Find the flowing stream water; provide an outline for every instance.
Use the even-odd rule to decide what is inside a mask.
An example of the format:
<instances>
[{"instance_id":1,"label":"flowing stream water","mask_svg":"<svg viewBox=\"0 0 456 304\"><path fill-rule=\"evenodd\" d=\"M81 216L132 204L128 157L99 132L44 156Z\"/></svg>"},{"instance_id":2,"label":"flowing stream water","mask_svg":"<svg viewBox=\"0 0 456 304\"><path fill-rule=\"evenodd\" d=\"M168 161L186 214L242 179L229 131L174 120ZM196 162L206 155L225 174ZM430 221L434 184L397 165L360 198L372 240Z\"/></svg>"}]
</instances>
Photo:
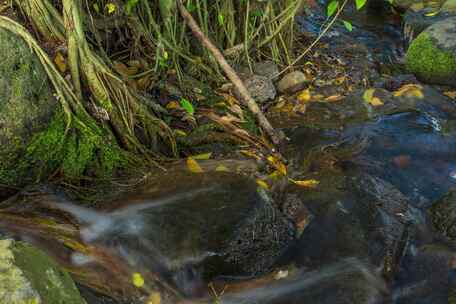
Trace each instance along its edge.
<instances>
[{"instance_id":1,"label":"flowing stream water","mask_svg":"<svg viewBox=\"0 0 456 304\"><path fill-rule=\"evenodd\" d=\"M139 188L136 193L117 198L106 210L90 211L65 201L53 206L71 214L82 223L81 235L82 241L114 248L120 257L136 267L151 269L160 274L187 298L196 303L311 303L402 303L447 303L450 290L455 288L455 250L435 234L428 219L428 208L439 198L456 185L456 104L433 87L425 86L423 99L385 97L386 109L378 110L363 104L361 92L356 92L337 104L316 104L309 107L304 117L280 123L290 140L285 152L291 176L296 179L314 179L320 182L316 189L305 189L291 185L284 186L280 200L293 208L293 202L306 209L306 227L297 234L287 218L277 214L270 196L257 192L255 183L247 178L221 173L204 173L197 177L181 173L165 173L157 182ZM339 24L329 32L327 39L336 54L339 47L351 41L364 45L368 51L367 62L372 67L399 65L403 54L400 25L382 18L374 20L362 14L351 14L354 31L349 33ZM325 20L320 14L298 18L298 24L305 33L317 34ZM81 287L89 303L118 303L113 300ZM84 265L91 262L90 256L72 255L72 264ZM268 239L274 239L273 246L268 245ZM216 295L220 296L215 300L206 300ZM350 57L362 56L355 53Z\"/></svg>"}]
</instances>

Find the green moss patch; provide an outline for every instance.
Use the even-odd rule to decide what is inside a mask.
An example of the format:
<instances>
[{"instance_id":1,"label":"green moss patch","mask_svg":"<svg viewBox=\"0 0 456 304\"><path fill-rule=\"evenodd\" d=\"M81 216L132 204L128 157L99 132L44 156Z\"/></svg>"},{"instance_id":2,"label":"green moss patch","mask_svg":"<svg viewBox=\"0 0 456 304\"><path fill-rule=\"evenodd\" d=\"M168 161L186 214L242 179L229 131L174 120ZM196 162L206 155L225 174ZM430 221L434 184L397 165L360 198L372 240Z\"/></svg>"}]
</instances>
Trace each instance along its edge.
<instances>
[{"instance_id":1,"label":"green moss patch","mask_svg":"<svg viewBox=\"0 0 456 304\"><path fill-rule=\"evenodd\" d=\"M443 51L437 47L428 33L423 32L413 41L408 50L406 56L406 67L409 72L413 73L421 80L425 82L437 84L456 85L456 56L450 52Z\"/></svg>"},{"instance_id":2,"label":"green moss patch","mask_svg":"<svg viewBox=\"0 0 456 304\"><path fill-rule=\"evenodd\" d=\"M11 185L19 185L30 182L37 182L58 171L67 179L78 179L85 176L104 178L110 177L118 170L130 166L134 157L119 147L114 137L106 131L95 124L84 124L74 118L69 128L67 127L66 118L62 111L59 111L52 120L47 129L35 135L27 146L24 155L19 159L13 159L8 164L4 163L0 164L0 183Z\"/></svg>"}]
</instances>

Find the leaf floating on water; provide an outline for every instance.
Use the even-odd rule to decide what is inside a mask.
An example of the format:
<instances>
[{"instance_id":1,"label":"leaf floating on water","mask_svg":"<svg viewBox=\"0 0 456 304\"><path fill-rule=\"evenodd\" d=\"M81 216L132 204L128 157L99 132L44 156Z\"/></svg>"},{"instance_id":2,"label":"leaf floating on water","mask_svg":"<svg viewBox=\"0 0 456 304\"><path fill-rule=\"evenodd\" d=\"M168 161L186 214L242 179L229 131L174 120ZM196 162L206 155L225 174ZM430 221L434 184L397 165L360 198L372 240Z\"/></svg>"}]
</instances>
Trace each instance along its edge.
<instances>
[{"instance_id":1,"label":"leaf floating on water","mask_svg":"<svg viewBox=\"0 0 456 304\"><path fill-rule=\"evenodd\" d=\"M63 56L60 52L57 52L54 58L54 62L61 73L64 73L66 71L67 67L65 60Z\"/></svg>"},{"instance_id":2,"label":"leaf floating on water","mask_svg":"<svg viewBox=\"0 0 456 304\"><path fill-rule=\"evenodd\" d=\"M144 279L140 273L135 272L135 273L132 274L132 281L134 285L135 286L139 288L143 287L144 285Z\"/></svg>"},{"instance_id":3,"label":"leaf floating on water","mask_svg":"<svg viewBox=\"0 0 456 304\"><path fill-rule=\"evenodd\" d=\"M293 183L299 186L303 187L312 188L316 188L319 184L320 182L314 179L304 180L296 180L290 179Z\"/></svg>"},{"instance_id":4,"label":"leaf floating on water","mask_svg":"<svg viewBox=\"0 0 456 304\"><path fill-rule=\"evenodd\" d=\"M341 95L332 95L325 98L326 103L327 102L334 102L342 100L345 97Z\"/></svg>"},{"instance_id":5,"label":"leaf floating on water","mask_svg":"<svg viewBox=\"0 0 456 304\"><path fill-rule=\"evenodd\" d=\"M373 106L376 107L384 105L384 104L380 98L374 96L375 92L375 89L368 89L364 92L363 97L364 101Z\"/></svg>"},{"instance_id":6,"label":"leaf floating on water","mask_svg":"<svg viewBox=\"0 0 456 304\"><path fill-rule=\"evenodd\" d=\"M396 91L394 92L394 96L397 97L403 96L408 97L415 97L420 99L424 98L424 95L422 91L423 87L419 85L415 84L406 84Z\"/></svg>"},{"instance_id":7,"label":"leaf floating on water","mask_svg":"<svg viewBox=\"0 0 456 304\"><path fill-rule=\"evenodd\" d=\"M211 155L212 157L212 152L208 152L210 153L205 153L192 156L193 159L198 160L206 160L210 159Z\"/></svg>"},{"instance_id":8,"label":"leaf floating on water","mask_svg":"<svg viewBox=\"0 0 456 304\"><path fill-rule=\"evenodd\" d=\"M218 165L215 170L217 172L230 172L229 168L228 168L225 166L221 164L222 165Z\"/></svg>"},{"instance_id":9,"label":"leaf floating on water","mask_svg":"<svg viewBox=\"0 0 456 304\"><path fill-rule=\"evenodd\" d=\"M456 91L447 91L443 93L444 95L452 99L456 99Z\"/></svg>"},{"instance_id":10,"label":"leaf floating on water","mask_svg":"<svg viewBox=\"0 0 456 304\"><path fill-rule=\"evenodd\" d=\"M187 166L190 172L195 173L201 173L205 172L203 170L196 160L191 157L188 157L187 160Z\"/></svg>"},{"instance_id":11,"label":"leaf floating on water","mask_svg":"<svg viewBox=\"0 0 456 304\"><path fill-rule=\"evenodd\" d=\"M269 190L270 187L269 186L267 182L263 180L259 179L257 179L256 182L258 186L264 189Z\"/></svg>"}]
</instances>

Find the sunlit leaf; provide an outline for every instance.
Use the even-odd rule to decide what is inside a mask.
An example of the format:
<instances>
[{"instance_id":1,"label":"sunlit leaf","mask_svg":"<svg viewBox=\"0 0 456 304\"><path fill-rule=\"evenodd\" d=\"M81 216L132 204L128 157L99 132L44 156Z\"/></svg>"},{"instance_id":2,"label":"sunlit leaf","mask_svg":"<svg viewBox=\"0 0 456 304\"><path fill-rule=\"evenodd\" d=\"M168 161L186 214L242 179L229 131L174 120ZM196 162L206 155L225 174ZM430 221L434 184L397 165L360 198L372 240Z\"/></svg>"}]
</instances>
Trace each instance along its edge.
<instances>
[{"instance_id":1,"label":"sunlit leaf","mask_svg":"<svg viewBox=\"0 0 456 304\"><path fill-rule=\"evenodd\" d=\"M436 10L438 11L430 12L425 14L426 17L430 17L438 15L440 12L440 10Z\"/></svg>"},{"instance_id":2,"label":"sunlit leaf","mask_svg":"<svg viewBox=\"0 0 456 304\"><path fill-rule=\"evenodd\" d=\"M185 109L188 114L193 115L194 113L194 108L191 102L184 98L183 97L180 101L181 106Z\"/></svg>"},{"instance_id":3,"label":"sunlit leaf","mask_svg":"<svg viewBox=\"0 0 456 304\"><path fill-rule=\"evenodd\" d=\"M310 91L309 89L305 89L307 90L303 90L297 97L298 101L302 102L300 103L305 103L310 101L311 100L311 96Z\"/></svg>"},{"instance_id":4,"label":"sunlit leaf","mask_svg":"<svg viewBox=\"0 0 456 304\"><path fill-rule=\"evenodd\" d=\"M196 160L191 157L188 157L186 162L187 164L187 168L188 168L190 172L195 173L200 173L204 172L203 170Z\"/></svg>"},{"instance_id":5,"label":"sunlit leaf","mask_svg":"<svg viewBox=\"0 0 456 304\"><path fill-rule=\"evenodd\" d=\"M327 16L330 17L335 13L339 5L339 1L335 0L333 0L328 4L327 9Z\"/></svg>"},{"instance_id":6,"label":"sunlit leaf","mask_svg":"<svg viewBox=\"0 0 456 304\"><path fill-rule=\"evenodd\" d=\"M215 170L217 172L230 172L229 168L228 168L225 166L221 164L217 166Z\"/></svg>"},{"instance_id":7,"label":"sunlit leaf","mask_svg":"<svg viewBox=\"0 0 456 304\"><path fill-rule=\"evenodd\" d=\"M341 95L332 95L327 97L324 100L327 102L334 102L342 100L345 97Z\"/></svg>"},{"instance_id":8,"label":"sunlit leaf","mask_svg":"<svg viewBox=\"0 0 456 304\"><path fill-rule=\"evenodd\" d=\"M355 0L356 5L356 9L359 10L367 3L367 0Z\"/></svg>"},{"instance_id":9,"label":"sunlit leaf","mask_svg":"<svg viewBox=\"0 0 456 304\"><path fill-rule=\"evenodd\" d=\"M287 169L284 163L277 158L271 155L267 157L267 159L270 163L277 171L283 175L287 175Z\"/></svg>"},{"instance_id":10,"label":"sunlit leaf","mask_svg":"<svg viewBox=\"0 0 456 304\"><path fill-rule=\"evenodd\" d=\"M117 7L114 3L107 3L105 7L108 13L108 14L112 14L116 11Z\"/></svg>"},{"instance_id":11,"label":"sunlit leaf","mask_svg":"<svg viewBox=\"0 0 456 304\"><path fill-rule=\"evenodd\" d=\"M342 20L344 21L342 21L346 29L350 32L352 32L353 28L352 24L348 21Z\"/></svg>"},{"instance_id":12,"label":"sunlit leaf","mask_svg":"<svg viewBox=\"0 0 456 304\"><path fill-rule=\"evenodd\" d=\"M456 91L447 91L443 93L443 94L452 99L456 99Z\"/></svg>"},{"instance_id":13,"label":"sunlit leaf","mask_svg":"<svg viewBox=\"0 0 456 304\"><path fill-rule=\"evenodd\" d=\"M222 26L224 25L224 21L225 19L223 15L222 14L218 14L218 19L217 17L219 25Z\"/></svg>"},{"instance_id":14,"label":"sunlit leaf","mask_svg":"<svg viewBox=\"0 0 456 304\"><path fill-rule=\"evenodd\" d=\"M170 110L180 108L180 104L176 101L171 101L167 103L166 108Z\"/></svg>"},{"instance_id":15,"label":"sunlit leaf","mask_svg":"<svg viewBox=\"0 0 456 304\"><path fill-rule=\"evenodd\" d=\"M211 155L212 157L212 152L208 152L210 153L205 153L192 156L193 159L198 160L206 160L210 159Z\"/></svg>"},{"instance_id":16,"label":"sunlit leaf","mask_svg":"<svg viewBox=\"0 0 456 304\"><path fill-rule=\"evenodd\" d=\"M396 91L394 92L394 96L397 97L403 96L406 97L415 97L420 99L424 98L424 95L422 91L422 86L415 84L406 84Z\"/></svg>"},{"instance_id":17,"label":"sunlit leaf","mask_svg":"<svg viewBox=\"0 0 456 304\"><path fill-rule=\"evenodd\" d=\"M144 279L140 273L135 272L135 273L132 274L132 281L134 285L135 286L139 288L144 286Z\"/></svg>"},{"instance_id":18,"label":"sunlit leaf","mask_svg":"<svg viewBox=\"0 0 456 304\"><path fill-rule=\"evenodd\" d=\"M258 186L264 189L269 190L270 187L269 186L266 181L259 179L257 179L256 182Z\"/></svg>"},{"instance_id":19,"label":"sunlit leaf","mask_svg":"<svg viewBox=\"0 0 456 304\"><path fill-rule=\"evenodd\" d=\"M54 58L54 62L61 73L64 73L66 71L67 67L65 60L63 56L60 52L57 52Z\"/></svg>"},{"instance_id":20,"label":"sunlit leaf","mask_svg":"<svg viewBox=\"0 0 456 304\"><path fill-rule=\"evenodd\" d=\"M375 91L376 90L371 88L366 90L363 95L363 98L365 102L375 107L381 106L385 104L379 98L374 96Z\"/></svg>"},{"instance_id":21,"label":"sunlit leaf","mask_svg":"<svg viewBox=\"0 0 456 304\"><path fill-rule=\"evenodd\" d=\"M319 184L320 182L314 179L302 180L296 180L290 179L293 183L299 186L303 187L312 188L316 188Z\"/></svg>"},{"instance_id":22,"label":"sunlit leaf","mask_svg":"<svg viewBox=\"0 0 456 304\"><path fill-rule=\"evenodd\" d=\"M250 157L258 160L262 159L256 154L255 153L255 152L247 150L240 150L239 152L244 155L248 157Z\"/></svg>"}]
</instances>

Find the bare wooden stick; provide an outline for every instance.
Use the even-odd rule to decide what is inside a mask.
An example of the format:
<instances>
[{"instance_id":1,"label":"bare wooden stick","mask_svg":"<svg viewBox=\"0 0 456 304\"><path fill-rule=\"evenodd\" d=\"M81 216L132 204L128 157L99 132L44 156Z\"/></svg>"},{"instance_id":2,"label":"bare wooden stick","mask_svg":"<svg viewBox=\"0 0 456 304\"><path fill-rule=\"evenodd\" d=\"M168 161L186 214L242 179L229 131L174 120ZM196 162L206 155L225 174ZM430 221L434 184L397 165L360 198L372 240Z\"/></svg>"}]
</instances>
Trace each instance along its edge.
<instances>
[{"instance_id":1,"label":"bare wooden stick","mask_svg":"<svg viewBox=\"0 0 456 304\"><path fill-rule=\"evenodd\" d=\"M191 30L194 35L212 54L225 73L228 78L238 90L243 101L255 116L262 129L268 134L274 145L279 146L284 137L282 134L274 129L268 120L264 115L253 98L251 96L244 84L232 67L228 63L221 52L201 30L191 14L188 11L183 4L181 0L177 0L177 4L182 17Z\"/></svg>"}]
</instances>

